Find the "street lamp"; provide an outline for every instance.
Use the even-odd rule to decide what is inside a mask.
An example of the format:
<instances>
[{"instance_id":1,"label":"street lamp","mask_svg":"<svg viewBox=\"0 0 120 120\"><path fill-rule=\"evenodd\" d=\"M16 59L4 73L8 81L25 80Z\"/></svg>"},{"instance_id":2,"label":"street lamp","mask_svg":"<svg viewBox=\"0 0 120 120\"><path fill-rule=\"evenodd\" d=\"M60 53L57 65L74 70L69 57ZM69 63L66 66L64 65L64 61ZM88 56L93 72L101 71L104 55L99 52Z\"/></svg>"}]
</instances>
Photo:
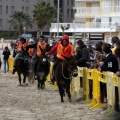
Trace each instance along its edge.
<instances>
[{"instance_id":1,"label":"street lamp","mask_svg":"<svg viewBox=\"0 0 120 120\"><path fill-rule=\"evenodd\" d=\"M57 13L57 40L59 40L59 0L58 0L58 4Z\"/></svg>"}]
</instances>

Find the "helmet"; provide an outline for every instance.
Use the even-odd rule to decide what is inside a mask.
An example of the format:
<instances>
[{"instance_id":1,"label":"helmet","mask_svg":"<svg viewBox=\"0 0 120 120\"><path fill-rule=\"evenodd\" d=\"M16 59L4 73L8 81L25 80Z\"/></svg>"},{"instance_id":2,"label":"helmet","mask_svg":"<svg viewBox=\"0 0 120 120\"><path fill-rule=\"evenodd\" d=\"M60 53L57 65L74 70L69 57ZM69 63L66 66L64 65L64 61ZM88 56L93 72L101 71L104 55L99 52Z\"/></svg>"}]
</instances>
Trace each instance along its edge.
<instances>
[{"instance_id":1,"label":"helmet","mask_svg":"<svg viewBox=\"0 0 120 120\"><path fill-rule=\"evenodd\" d=\"M26 39L22 37L21 36L20 41L22 41L26 42Z\"/></svg>"}]
</instances>

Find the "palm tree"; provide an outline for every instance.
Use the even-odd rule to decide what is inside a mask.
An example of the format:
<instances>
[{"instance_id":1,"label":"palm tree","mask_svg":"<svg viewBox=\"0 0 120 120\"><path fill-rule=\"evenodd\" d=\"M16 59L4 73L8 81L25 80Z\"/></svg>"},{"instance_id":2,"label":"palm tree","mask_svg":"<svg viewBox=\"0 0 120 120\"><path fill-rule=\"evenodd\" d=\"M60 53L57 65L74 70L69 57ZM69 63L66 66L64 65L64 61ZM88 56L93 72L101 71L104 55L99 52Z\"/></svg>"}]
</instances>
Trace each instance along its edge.
<instances>
[{"instance_id":1,"label":"palm tree","mask_svg":"<svg viewBox=\"0 0 120 120\"><path fill-rule=\"evenodd\" d=\"M50 3L46 3L45 1L42 1L36 5L35 4L35 8L33 12L33 20L36 25L38 30L37 34L37 38L39 36L39 32L40 30L42 35L43 28L47 25L48 25L52 22L54 22L56 18L55 19L56 10L55 6L50 5Z\"/></svg>"},{"instance_id":2,"label":"palm tree","mask_svg":"<svg viewBox=\"0 0 120 120\"><path fill-rule=\"evenodd\" d=\"M69 26L65 26L61 25L62 33L62 35L64 35L64 31L69 29L70 27Z\"/></svg>"},{"instance_id":3,"label":"palm tree","mask_svg":"<svg viewBox=\"0 0 120 120\"><path fill-rule=\"evenodd\" d=\"M32 20L28 14L24 13L21 11L16 11L13 13L14 14L9 17L12 19L9 20L10 28L11 29L13 29L19 32L19 34L20 36L23 32L23 27L27 28L25 29L32 28Z\"/></svg>"}]
</instances>

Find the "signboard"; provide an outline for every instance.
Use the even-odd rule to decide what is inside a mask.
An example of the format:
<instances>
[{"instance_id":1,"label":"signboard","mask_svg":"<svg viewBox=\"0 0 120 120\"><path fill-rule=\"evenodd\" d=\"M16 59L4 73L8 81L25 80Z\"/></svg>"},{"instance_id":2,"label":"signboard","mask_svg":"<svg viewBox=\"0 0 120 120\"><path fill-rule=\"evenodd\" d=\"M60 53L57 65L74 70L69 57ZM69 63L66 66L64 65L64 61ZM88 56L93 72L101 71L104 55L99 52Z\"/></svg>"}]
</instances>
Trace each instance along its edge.
<instances>
[{"instance_id":1,"label":"signboard","mask_svg":"<svg viewBox=\"0 0 120 120\"><path fill-rule=\"evenodd\" d=\"M22 37L27 38L32 38L32 34L22 34Z\"/></svg>"}]
</instances>

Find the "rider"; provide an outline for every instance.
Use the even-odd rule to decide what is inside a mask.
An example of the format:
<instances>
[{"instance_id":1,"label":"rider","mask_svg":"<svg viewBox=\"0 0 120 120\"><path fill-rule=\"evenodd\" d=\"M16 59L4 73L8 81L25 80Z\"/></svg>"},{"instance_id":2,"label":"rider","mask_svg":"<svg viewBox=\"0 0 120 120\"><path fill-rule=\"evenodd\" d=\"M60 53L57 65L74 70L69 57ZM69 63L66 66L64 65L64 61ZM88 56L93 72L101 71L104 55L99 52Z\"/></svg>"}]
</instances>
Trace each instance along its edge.
<instances>
[{"instance_id":1,"label":"rider","mask_svg":"<svg viewBox=\"0 0 120 120\"><path fill-rule=\"evenodd\" d=\"M18 47L18 51L17 49L18 52L16 56L15 55L14 64L13 68L14 67L12 74L15 74L16 70L16 64L18 59L20 55L21 50L22 52L23 47L29 46L28 45L28 43L27 43L25 38L21 37L20 39L20 43Z\"/></svg>"},{"instance_id":2,"label":"rider","mask_svg":"<svg viewBox=\"0 0 120 120\"><path fill-rule=\"evenodd\" d=\"M64 35L62 38L62 40L57 43L50 51L45 54L48 55L53 54L56 50L57 52L57 58L54 63L53 68L55 73L55 70L58 64L64 60L65 60L64 56L68 58L70 58L72 56L73 52L73 47L70 43L69 40L69 36L68 35ZM51 79L52 84L54 84L55 79L54 77L52 81Z\"/></svg>"},{"instance_id":3,"label":"rider","mask_svg":"<svg viewBox=\"0 0 120 120\"><path fill-rule=\"evenodd\" d=\"M33 55L34 55L34 50L35 52L34 48L30 48L28 49L29 59L28 58L29 62L29 64L31 60ZM33 44L33 39L30 39L30 45Z\"/></svg>"},{"instance_id":4,"label":"rider","mask_svg":"<svg viewBox=\"0 0 120 120\"><path fill-rule=\"evenodd\" d=\"M32 48L36 48L36 57L34 59L34 70L36 76L37 65L42 53L41 49L44 50L49 51L50 49L50 45L45 42L45 39L43 35L41 35L38 42L34 44L32 44L26 47L27 49Z\"/></svg>"}]
</instances>

